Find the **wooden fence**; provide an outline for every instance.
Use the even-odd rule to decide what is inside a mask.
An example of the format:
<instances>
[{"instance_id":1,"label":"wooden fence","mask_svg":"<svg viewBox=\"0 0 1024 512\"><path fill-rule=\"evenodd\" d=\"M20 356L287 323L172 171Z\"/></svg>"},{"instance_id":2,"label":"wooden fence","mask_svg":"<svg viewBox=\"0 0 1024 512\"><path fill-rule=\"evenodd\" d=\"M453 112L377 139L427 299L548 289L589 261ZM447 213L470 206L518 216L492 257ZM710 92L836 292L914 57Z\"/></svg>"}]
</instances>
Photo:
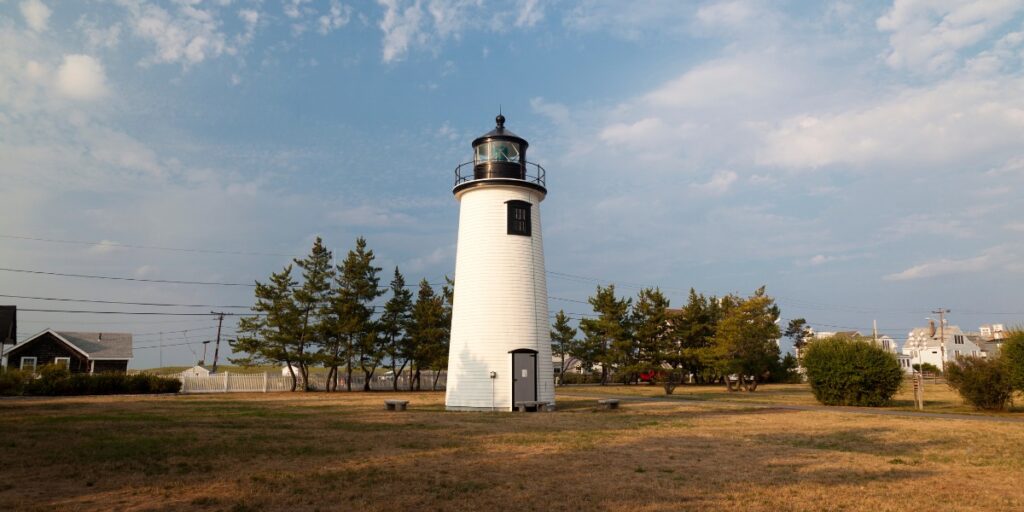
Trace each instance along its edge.
<instances>
[{"instance_id":1,"label":"wooden fence","mask_svg":"<svg viewBox=\"0 0 1024 512\"><path fill-rule=\"evenodd\" d=\"M218 393L241 392L275 392L290 391L292 385L291 376L268 373L253 373L245 374L225 372L204 376L186 375L178 377L182 384L181 393ZM370 390L387 391L393 389L391 376L374 376L370 383ZM326 374L311 374L309 378L309 388L315 390L327 390L328 380ZM434 372L421 372L421 390L431 390L434 380ZM351 384L352 390L364 390L365 376L353 374ZM412 382L411 376L403 373L398 382L398 390L408 391ZM446 372L442 371L437 381L437 390L445 390ZM347 391L345 375L341 374L338 378L337 387L338 391ZM301 378L298 383L298 389L302 388Z\"/></svg>"}]
</instances>

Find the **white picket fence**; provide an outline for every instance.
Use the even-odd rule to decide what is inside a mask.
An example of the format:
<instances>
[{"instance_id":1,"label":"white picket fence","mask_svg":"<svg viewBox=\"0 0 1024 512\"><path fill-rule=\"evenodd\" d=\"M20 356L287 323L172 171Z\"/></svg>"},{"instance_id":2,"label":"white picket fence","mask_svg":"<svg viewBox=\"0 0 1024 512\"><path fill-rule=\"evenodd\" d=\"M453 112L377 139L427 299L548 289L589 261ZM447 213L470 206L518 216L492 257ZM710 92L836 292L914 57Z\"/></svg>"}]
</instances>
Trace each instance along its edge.
<instances>
[{"instance_id":1,"label":"white picket fence","mask_svg":"<svg viewBox=\"0 0 1024 512\"><path fill-rule=\"evenodd\" d=\"M182 384L181 393L218 393L241 392L275 392L290 391L292 384L291 377L278 374L265 373L245 374L225 372L206 376L187 375L178 377ZM377 391L393 390L392 378L376 376L370 381L370 389ZM327 376L322 374L309 375L309 387L314 390L326 390L328 382ZM434 372L422 372L421 377L421 389L430 390L433 384ZM352 390L364 390L365 375L354 375L352 377ZM399 390L409 390L412 379L410 375L404 374L399 379ZM445 390L446 372L442 371L438 378L437 390ZM342 373L338 378L337 390L347 390L345 377ZM301 380L298 385L301 390Z\"/></svg>"}]
</instances>

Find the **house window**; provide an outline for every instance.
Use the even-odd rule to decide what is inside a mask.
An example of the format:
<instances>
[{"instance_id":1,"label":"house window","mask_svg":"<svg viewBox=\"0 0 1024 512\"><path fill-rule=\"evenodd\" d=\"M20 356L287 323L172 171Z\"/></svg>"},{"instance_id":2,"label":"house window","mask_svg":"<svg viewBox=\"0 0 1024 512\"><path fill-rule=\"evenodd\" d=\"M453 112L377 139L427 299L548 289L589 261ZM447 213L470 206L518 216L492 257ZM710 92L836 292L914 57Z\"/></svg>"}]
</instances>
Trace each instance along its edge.
<instances>
[{"instance_id":1,"label":"house window","mask_svg":"<svg viewBox=\"0 0 1024 512\"><path fill-rule=\"evenodd\" d=\"M512 235L531 236L531 204L524 201L514 200L507 202L508 207L507 234Z\"/></svg>"},{"instance_id":2,"label":"house window","mask_svg":"<svg viewBox=\"0 0 1024 512\"><path fill-rule=\"evenodd\" d=\"M20 370L35 372L37 364L37 357L21 357Z\"/></svg>"},{"instance_id":3,"label":"house window","mask_svg":"<svg viewBox=\"0 0 1024 512\"><path fill-rule=\"evenodd\" d=\"M54 365L66 369L70 369L70 357L58 357L54 359Z\"/></svg>"},{"instance_id":4,"label":"house window","mask_svg":"<svg viewBox=\"0 0 1024 512\"><path fill-rule=\"evenodd\" d=\"M954 343L957 344L963 344L964 342L964 337L961 335L955 335L954 338Z\"/></svg>"}]
</instances>

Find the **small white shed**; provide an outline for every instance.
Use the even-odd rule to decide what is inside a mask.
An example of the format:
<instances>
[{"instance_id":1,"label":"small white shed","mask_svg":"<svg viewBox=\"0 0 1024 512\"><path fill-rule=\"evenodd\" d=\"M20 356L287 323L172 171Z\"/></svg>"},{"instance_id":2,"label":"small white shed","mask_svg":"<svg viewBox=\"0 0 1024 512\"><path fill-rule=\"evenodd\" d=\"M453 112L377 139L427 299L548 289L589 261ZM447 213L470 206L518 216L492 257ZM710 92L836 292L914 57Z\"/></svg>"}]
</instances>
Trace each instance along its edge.
<instances>
[{"instance_id":1,"label":"small white shed","mask_svg":"<svg viewBox=\"0 0 1024 512\"><path fill-rule=\"evenodd\" d=\"M181 372L180 375L182 377L208 377L210 374L210 370L201 365L196 365Z\"/></svg>"}]
</instances>

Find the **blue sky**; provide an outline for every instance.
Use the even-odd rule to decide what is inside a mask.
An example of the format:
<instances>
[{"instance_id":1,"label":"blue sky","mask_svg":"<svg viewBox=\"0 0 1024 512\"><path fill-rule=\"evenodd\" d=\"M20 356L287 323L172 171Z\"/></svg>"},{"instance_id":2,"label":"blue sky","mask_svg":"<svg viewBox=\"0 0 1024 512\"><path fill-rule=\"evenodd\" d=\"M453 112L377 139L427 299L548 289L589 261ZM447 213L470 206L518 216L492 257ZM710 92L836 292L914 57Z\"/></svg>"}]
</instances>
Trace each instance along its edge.
<instances>
[{"instance_id":1,"label":"blue sky","mask_svg":"<svg viewBox=\"0 0 1024 512\"><path fill-rule=\"evenodd\" d=\"M348 249L364 234L387 272L398 264L409 279L439 281L453 272L458 210L450 191L453 167L470 158L469 141L490 129L500 104L512 130L531 141L530 158L547 167L550 195L542 206L550 296L585 301L599 279L631 293L644 284L661 285L678 306L691 286L705 293L747 293L764 284L778 298L785 318L805 317L823 331L838 326L868 330L874 318L884 332L900 339L938 306L952 309L951 322L971 330L984 323L1022 324L1024 135L1024 4L1018 1L766 2L741 0L692 2L383 0L379 2L236 0L201 2L0 0L0 173L5 194L0 217L0 260L6 268L157 279L244 282L265 278L322 235L336 252ZM230 305L251 303L250 288L91 280L0 271L0 292L8 295ZM136 345L177 344L210 338L209 319L24 312L20 317L22 336L44 328L138 332ZM265 253L219 254L33 241L13 237ZM7 298L23 308L154 310ZM163 364L184 364L194 358L185 344L164 349ZM159 350L140 348L133 366L156 366ZM585 314L586 305L553 298L550 308Z\"/></svg>"}]
</instances>

